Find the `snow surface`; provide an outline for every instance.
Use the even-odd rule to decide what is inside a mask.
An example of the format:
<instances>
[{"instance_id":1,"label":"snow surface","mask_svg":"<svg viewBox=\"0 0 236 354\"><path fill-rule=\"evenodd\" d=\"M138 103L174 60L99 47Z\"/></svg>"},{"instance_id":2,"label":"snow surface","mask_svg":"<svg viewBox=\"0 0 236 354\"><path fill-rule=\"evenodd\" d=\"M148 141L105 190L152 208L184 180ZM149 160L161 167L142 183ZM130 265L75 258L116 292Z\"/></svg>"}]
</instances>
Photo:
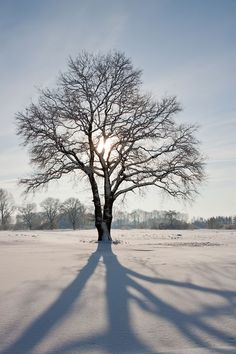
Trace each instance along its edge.
<instances>
[{"instance_id":1,"label":"snow surface","mask_svg":"<svg viewBox=\"0 0 236 354\"><path fill-rule=\"evenodd\" d=\"M212 353L236 353L236 231L195 230L191 231L147 230L113 230L113 238L118 244L100 246L96 241L96 231L64 231L0 232L0 354L63 354L67 353L92 354L126 354L183 353L187 354Z\"/></svg>"}]
</instances>

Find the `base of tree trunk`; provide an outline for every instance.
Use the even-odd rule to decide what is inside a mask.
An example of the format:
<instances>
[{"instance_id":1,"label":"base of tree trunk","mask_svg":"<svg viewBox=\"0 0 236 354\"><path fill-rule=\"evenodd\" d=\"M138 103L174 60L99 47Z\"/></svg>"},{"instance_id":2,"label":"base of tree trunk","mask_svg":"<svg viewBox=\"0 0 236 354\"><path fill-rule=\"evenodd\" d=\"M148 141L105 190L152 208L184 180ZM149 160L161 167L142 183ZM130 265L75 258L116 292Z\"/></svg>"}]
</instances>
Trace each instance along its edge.
<instances>
[{"instance_id":1,"label":"base of tree trunk","mask_svg":"<svg viewBox=\"0 0 236 354\"><path fill-rule=\"evenodd\" d=\"M106 223L105 222L101 222L103 223L98 226L100 227L97 227L98 231L98 242L109 243L113 242L112 241L112 239L110 231Z\"/></svg>"}]
</instances>

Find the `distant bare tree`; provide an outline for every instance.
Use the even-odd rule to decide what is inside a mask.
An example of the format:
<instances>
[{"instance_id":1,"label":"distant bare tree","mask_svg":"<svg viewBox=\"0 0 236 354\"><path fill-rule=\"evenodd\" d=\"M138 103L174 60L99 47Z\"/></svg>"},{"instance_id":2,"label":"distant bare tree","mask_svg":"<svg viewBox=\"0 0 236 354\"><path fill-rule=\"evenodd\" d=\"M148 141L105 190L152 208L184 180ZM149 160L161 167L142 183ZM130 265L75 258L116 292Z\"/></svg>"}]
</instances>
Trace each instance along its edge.
<instances>
[{"instance_id":1,"label":"distant bare tree","mask_svg":"<svg viewBox=\"0 0 236 354\"><path fill-rule=\"evenodd\" d=\"M7 229L8 226L10 222L11 216L15 209L13 198L12 196L7 190L0 188L0 224L2 230Z\"/></svg>"},{"instance_id":2,"label":"distant bare tree","mask_svg":"<svg viewBox=\"0 0 236 354\"><path fill-rule=\"evenodd\" d=\"M85 208L80 201L76 198L69 198L62 204L61 208L62 212L67 216L74 230L76 229L81 222L83 218L85 212Z\"/></svg>"},{"instance_id":3,"label":"distant bare tree","mask_svg":"<svg viewBox=\"0 0 236 354\"><path fill-rule=\"evenodd\" d=\"M33 226L33 221L34 223L36 209L37 207L35 203L27 203L27 204L20 207L18 209L20 213L21 218L24 223L24 225L25 223L30 230L31 230Z\"/></svg>"},{"instance_id":4,"label":"distant bare tree","mask_svg":"<svg viewBox=\"0 0 236 354\"><path fill-rule=\"evenodd\" d=\"M95 222L98 232L98 241L111 240L112 213L114 202L120 197L141 188L154 186L177 198L190 199L196 194L198 184L203 180L203 159L199 151L199 144L195 137L196 126L191 124L178 124L173 118L181 109L175 97L166 97L157 102L149 95L143 94L141 90L141 71L134 69L130 60L122 53L117 52L106 55L95 55L83 53L73 60L69 59L69 71L60 76L56 89L41 91L38 102L30 105L25 112L17 114L18 133L23 139L24 145L29 147L32 164L38 169L32 177L20 180L26 187L27 192L46 185L52 180L59 179L64 175L70 173L85 175L90 185L95 209Z\"/></svg>"},{"instance_id":5,"label":"distant bare tree","mask_svg":"<svg viewBox=\"0 0 236 354\"><path fill-rule=\"evenodd\" d=\"M56 228L57 220L60 210L60 203L59 199L55 198L49 198L46 198L40 205L43 210L43 212L47 221L49 225L49 228L52 229Z\"/></svg>"},{"instance_id":6,"label":"distant bare tree","mask_svg":"<svg viewBox=\"0 0 236 354\"><path fill-rule=\"evenodd\" d=\"M171 227L172 227L175 220L177 220L178 216L178 212L174 210L168 210L170 211L166 211L165 214L165 218L167 222L170 226Z\"/></svg>"},{"instance_id":7,"label":"distant bare tree","mask_svg":"<svg viewBox=\"0 0 236 354\"><path fill-rule=\"evenodd\" d=\"M233 220L232 221L235 226L236 226L236 214L234 217L233 215Z\"/></svg>"}]
</instances>

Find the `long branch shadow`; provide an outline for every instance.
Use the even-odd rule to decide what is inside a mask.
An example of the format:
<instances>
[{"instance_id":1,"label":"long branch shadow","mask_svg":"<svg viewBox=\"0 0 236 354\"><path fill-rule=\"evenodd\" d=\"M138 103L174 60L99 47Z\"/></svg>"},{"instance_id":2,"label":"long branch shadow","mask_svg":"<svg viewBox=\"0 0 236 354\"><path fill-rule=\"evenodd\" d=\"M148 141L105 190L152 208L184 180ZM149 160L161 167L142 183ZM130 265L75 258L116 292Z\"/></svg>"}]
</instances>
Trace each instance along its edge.
<instances>
[{"instance_id":1,"label":"long branch shadow","mask_svg":"<svg viewBox=\"0 0 236 354\"><path fill-rule=\"evenodd\" d=\"M229 340L232 334L205 321L205 317L212 319L220 314L224 314L228 312L235 313L236 295L235 291L215 289L201 286L190 283L152 277L141 274L122 266L113 252L110 244L98 244L97 250L89 258L88 262L75 279L61 294L55 302L30 325L14 343L5 350L3 354L23 353L27 354L34 353L34 349L48 336L53 328L63 321L73 305L79 298L84 287L95 270L101 258L106 269L106 296L108 324L106 330L94 335L87 334L85 338L76 339L47 352L49 354L79 353L84 350L88 351L96 348L107 354L126 354L131 353L142 354L147 353L151 354L158 353L159 348L155 348L155 350L139 339L133 328L130 311L130 301L134 302L145 312L156 316L156 318L165 320L177 330L179 334L195 347L210 348L209 343L204 339L206 335L213 340L217 339L225 348L234 345ZM171 286L177 289L181 288L203 293L221 296L225 303L223 305L209 306L195 313L189 313L170 304L145 287L145 282L155 284ZM232 349L220 349L214 348L214 353L232 353L236 352L236 347ZM136 291L130 292L130 288Z\"/></svg>"},{"instance_id":2,"label":"long branch shadow","mask_svg":"<svg viewBox=\"0 0 236 354\"><path fill-rule=\"evenodd\" d=\"M87 263L74 280L60 295L55 302L42 313L36 320L32 322L15 342L2 352L5 354L20 353L31 353L35 347L37 345L41 342L58 323L62 321L65 316L70 310L74 303L79 297L84 287L96 268L99 261L99 258L97 252L94 252L90 257Z\"/></svg>"}]
</instances>

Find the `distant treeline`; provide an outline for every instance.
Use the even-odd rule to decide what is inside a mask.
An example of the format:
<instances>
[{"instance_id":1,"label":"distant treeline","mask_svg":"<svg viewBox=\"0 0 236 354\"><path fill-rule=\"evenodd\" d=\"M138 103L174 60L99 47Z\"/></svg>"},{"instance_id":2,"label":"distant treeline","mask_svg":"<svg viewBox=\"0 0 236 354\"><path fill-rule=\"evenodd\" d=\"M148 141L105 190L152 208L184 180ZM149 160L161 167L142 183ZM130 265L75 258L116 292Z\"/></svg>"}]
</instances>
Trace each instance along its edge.
<instances>
[{"instance_id":1,"label":"distant treeline","mask_svg":"<svg viewBox=\"0 0 236 354\"><path fill-rule=\"evenodd\" d=\"M236 229L236 216L232 217L230 216L226 217L222 216L213 217L205 219L203 218L195 218L188 222L188 215L183 213L178 212L174 210L162 211L155 210L150 212L145 211L138 209L130 213L126 213L121 211L116 212L113 224L113 228L130 228L153 229L194 229L198 228L213 229Z\"/></svg>"},{"instance_id":2,"label":"distant treeline","mask_svg":"<svg viewBox=\"0 0 236 354\"><path fill-rule=\"evenodd\" d=\"M0 188L0 230L14 229L17 230L29 229L33 230L48 229L87 229L95 227L94 223L95 221L94 214L88 209L76 198L69 198L62 202L57 198L47 198L39 205L40 211L36 203L26 203L19 206L15 205L14 200L10 193L6 190ZM236 216L217 216L206 219L202 218L195 218L188 222L188 215L174 210L163 211L155 210L149 212L139 209L129 213L117 210L114 214L112 227L119 229L129 229L133 228L142 229L194 229L198 228L213 229L236 229Z\"/></svg>"},{"instance_id":3,"label":"distant treeline","mask_svg":"<svg viewBox=\"0 0 236 354\"><path fill-rule=\"evenodd\" d=\"M88 210L85 207L77 198L69 198L62 202L57 198L47 198L39 205L40 209L39 211L36 203L25 203L19 206L15 205L13 197L5 190L0 188L0 229L4 230L9 229L17 229L15 230L24 229L38 230L45 229L54 229L58 228L62 229L69 228L75 229L82 228L94 228L94 215Z\"/></svg>"},{"instance_id":4,"label":"distant treeline","mask_svg":"<svg viewBox=\"0 0 236 354\"><path fill-rule=\"evenodd\" d=\"M211 217L207 219L202 218L194 219L192 221L192 225L193 225L197 228L216 229L236 229L236 216L227 216L229 217L221 216L217 216L215 217Z\"/></svg>"}]
</instances>

